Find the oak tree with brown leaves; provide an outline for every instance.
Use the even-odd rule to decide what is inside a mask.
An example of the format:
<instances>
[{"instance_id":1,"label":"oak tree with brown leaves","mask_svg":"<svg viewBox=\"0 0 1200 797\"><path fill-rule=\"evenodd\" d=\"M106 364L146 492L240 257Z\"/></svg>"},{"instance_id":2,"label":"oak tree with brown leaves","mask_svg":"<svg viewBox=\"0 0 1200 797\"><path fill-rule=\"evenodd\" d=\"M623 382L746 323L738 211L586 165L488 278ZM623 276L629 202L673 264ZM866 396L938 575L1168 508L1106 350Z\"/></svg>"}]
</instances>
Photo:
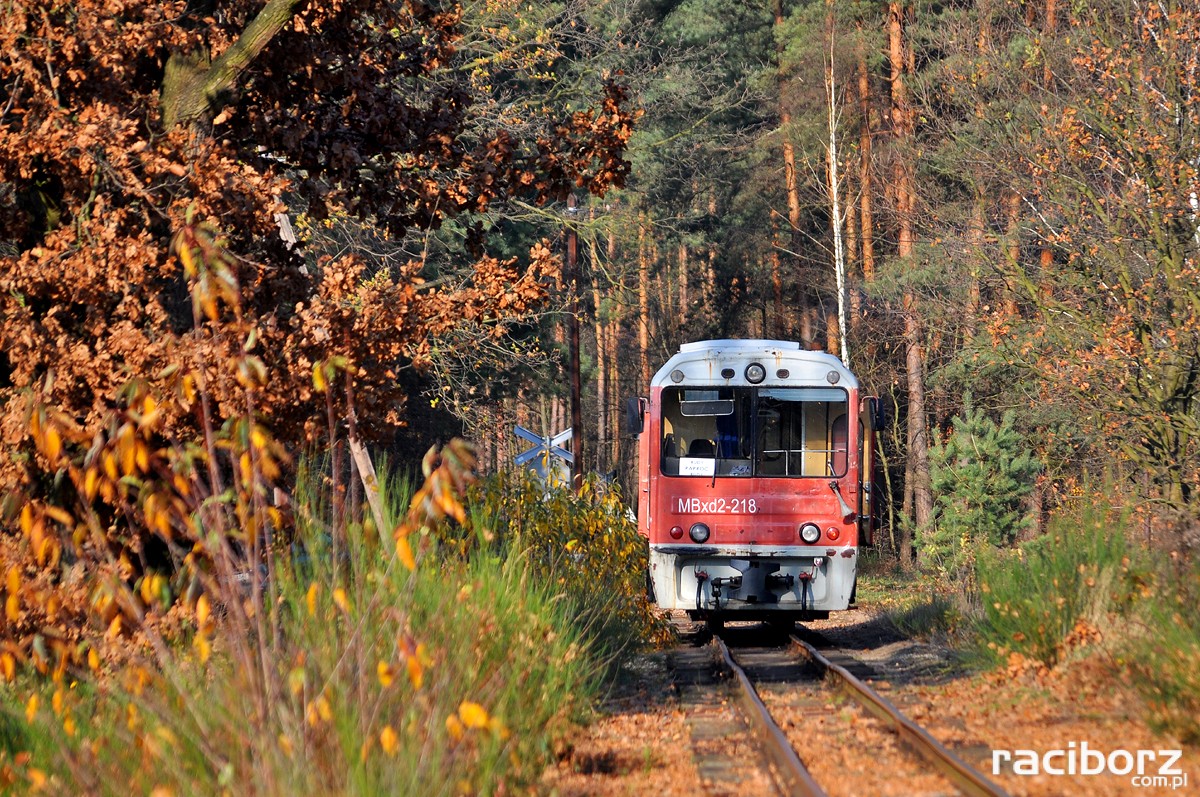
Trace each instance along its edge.
<instances>
[{"instance_id":1,"label":"oak tree with brown leaves","mask_svg":"<svg viewBox=\"0 0 1200 797\"><path fill-rule=\"evenodd\" d=\"M590 108L545 104L512 125L484 116L461 6L450 2L259 0L3 0L0 4L0 488L0 558L21 584L54 584L61 559L108 562L130 584L147 566L142 538L171 539L196 533L196 475L212 495L239 481L239 461L270 482L290 452L314 440L331 443L336 458L346 435L381 435L401 423L404 395L396 373L426 364L437 339L466 323L495 336L536 307L558 281L558 258L543 241L518 258L489 256L479 227L468 220L516 200L544 205L580 188L600 196L629 170L623 155L636 116L621 85L606 83ZM315 224L350 217L390 240L463 219L474 261L454 280L436 280L421 255L380 265L350 248L315 258L280 236L280 213ZM258 521L264 498L250 486L243 497ZM196 472L177 480L184 456L192 446ZM21 629L35 630L37 618L18 608Z\"/></svg>"}]
</instances>

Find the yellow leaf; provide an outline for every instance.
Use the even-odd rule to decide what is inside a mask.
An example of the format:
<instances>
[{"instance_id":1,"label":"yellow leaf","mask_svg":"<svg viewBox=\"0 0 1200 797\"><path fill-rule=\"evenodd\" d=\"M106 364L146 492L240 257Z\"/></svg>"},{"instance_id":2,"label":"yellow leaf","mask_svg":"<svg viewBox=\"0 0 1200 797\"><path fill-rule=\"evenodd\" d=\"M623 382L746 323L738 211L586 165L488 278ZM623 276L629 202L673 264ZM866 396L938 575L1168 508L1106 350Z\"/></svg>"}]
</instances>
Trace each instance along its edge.
<instances>
[{"instance_id":1,"label":"yellow leaf","mask_svg":"<svg viewBox=\"0 0 1200 797\"><path fill-rule=\"evenodd\" d=\"M190 278L195 276L197 272L196 265L190 246L185 243L179 247L178 254L183 264L186 276Z\"/></svg>"},{"instance_id":2,"label":"yellow leaf","mask_svg":"<svg viewBox=\"0 0 1200 797\"><path fill-rule=\"evenodd\" d=\"M405 662L407 674L414 689L420 689L423 683L423 679L424 665L414 656L409 656Z\"/></svg>"},{"instance_id":3,"label":"yellow leaf","mask_svg":"<svg viewBox=\"0 0 1200 797\"><path fill-rule=\"evenodd\" d=\"M36 717L39 707L39 698L37 694L33 694L29 699L26 706L25 715L28 723L32 723Z\"/></svg>"},{"instance_id":4,"label":"yellow leaf","mask_svg":"<svg viewBox=\"0 0 1200 797\"><path fill-rule=\"evenodd\" d=\"M210 618L210 604L206 594L201 594L198 599L196 608L197 616L197 623L199 627L203 628L207 625Z\"/></svg>"},{"instance_id":5,"label":"yellow leaf","mask_svg":"<svg viewBox=\"0 0 1200 797\"><path fill-rule=\"evenodd\" d=\"M315 727L322 722L329 722L332 718L332 710L328 701L324 695L320 695L316 700L309 702L306 712L306 720L310 726Z\"/></svg>"},{"instance_id":6,"label":"yellow leaf","mask_svg":"<svg viewBox=\"0 0 1200 797\"><path fill-rule=\"evenodd\" d=\"M193 644L202 663L207 662L211 655L211 644L203 633L199 633L194 637Z\"/></svg>"},{"instance_id":7,"label":"yellow leaf","mask_svg":"<svg viewBox=\"0 0 1200 797\"><path fill-rule=\"evenodd\" d=\"M7 681L12 681L15 676L15 659L11 653L5 652L0 654L0 671L2 671L4 676Z\"/></svg>"},{"instance_id":8,"label":"yellow leaf","mask_svg":"<svg viewBox=\"0 0 1200 797\"><path fill-rule=\"evenodd\" d=\"M74 737L77 730L77 726L75 721L72 716L68 715L63 722L64 731L68 737Z\"/></svg>"},{"instance_id":9,"label":"yellow leaf","mask_svg":"<svg viewBox=\"0 0 1200 797\"><path fill-rule=\"evenodd\" d=\"M17 565L13 565L8 569L6 576L6 587L9 594L15 594L19 592L20 588L20 571Z\"/></svg>"},{"instance_id":10,"label":"yellow leaf","mask_svg":"<svg viewBox=\"0 0 1200 797\"><path fill-rule=\"evenodd\" d=\"M313 385L316 392L323 393L327 390L328 386L324 372L323 363L316 363L313 368Z\"/></svg>"},{"instance_id":11,"label":"yellow leaf","mask_svg":"<svg viewBox=\"0 0 1200 797\"><path fill-rule=\"evenodd\" d=\"M12 623L17 623L20 619L20 608L18 596L14 594L9 594L6 599L5 606L5 614L8 621Z\"/></svg>"},{"instance_id":12,"label":"yellow leaf","mask_svg":"<svg viewBox=\"0 0 1200 797\"><path fill-rule=\"evenodd\" d=\"M307 610L310 616L315 616L316 612L316 603L318 592L318 586L315 582L310 585L307 591L305 599Z\"/></svg>"},{"instance_id":13,"label":"yellow leaf","mask_svg":"<svg viewBox=\"0 0 1200 797\"><path fill-rule=\"evenodd\" d=\"M122 628L122 619L120 615L117 615L112 621L105 635L107 639L112 639L120 635Z\"/></svg>"},{"instance_id":14,"label":"yellow leaf","mask_svg":"<svg viewBox=\"0 0 1200 797\"><path fill-rule=\"evenodd\" d=\"M397 539L397 553L401 562L410 572L415 570L416 563L413 551L406 536L402 536Z\"/></svg>"},{"instance_id":15,"label":"yellow leaf","mask_svg":"<svg viewBox=\"0 0 1200 797\"><path fill-rule=\"evenodd\" d=\"M54 693L52 697L52 710L56 716L61 716L63 711L64 701L64 694L61 688L58 688Z\"/></svg>"},{"instance_id":16,"label":"yellow leaf","mask_svg":"<svg viewBox=\"0 0 1200 797\"><path fill-rule=\"evenodd\" d=\"M388 687L393 683L395 675L395 670L389 663L381 660L377 665L377 672L380 682L383 687Z\"/></svg>"},{"instance_id":17,"label":"yellow leaf","mask_svg":"<svg viewBox=\"0 0 1200 797\"><path fill-rule=\"evenodd\" d=\"M491 732L503 740L507 740L510 736L510 732L501 720L497 717L493 717L489 720L488 727Z\"/></svg>"},{"instance_id":18,"label":"yellow leaf","mask_svg":"<svg viewBox=\"0 0 1200 797\"><path fill-rule=\"evenodd\" d=\"M100 658L97 652L94 648L90 648L87 655L88 666L94 671L99 669L101 663Z\"/></svg>"},{"instance_id":19,"label":"yellow leaf","mask_svg":"<svg viewBox=\"0 0 1200 797\"><path fill-rule=\"evenodd\" d=\"M215 301L210 294L205 294L200 297L200 305L206 317L213 321L217 321L219 317L219 312Z\"/></svg>"},{"instance_id":20,"label":"yellow leaf","mask_svg":"<svg viewBox=\"0 0 1200 797\"><path fill-rule=\"evenodd\" d=\"M486 710L480 704L469 701L464 701L460 703L458 711L459 716L462 722L467 728L474 729L481 729L487 727L489 720L489 716Z\"/></svg>"},{"instance_id":21,"label":"yellow leaf","mask_svg":"<svg viewBox=\"0 0 1200 797\"><path fill-rule=\"evenodd\" d=\"M290 738L285 733L280 733L278 736L278 740L280 747L289 758L293 752L293 745Z\"/></svg>"},{"instance_id":22,"label":"yellow leaf","mask_svg":"<svg viewBox=\"0 0 1200 797\"><path fill-rule=\"evenodd\" d=\"M43 788L48 780L46 774L39 769L32 768L27 771L27 777L28 777L33 790L39 790Z\"/></svg>"},{"instance_id":23,"label":"yellow leaf","mask_svg":"<svg viewBox=\"0 0 1200 797\"><path fill-rule=\"evenodd\" d=\"M53 463L57 461L62 449L62 443L61 436L57 429L53 426L49 426L46 430L44 438L45 442L45 453L48 459Z\"/></svg>"},{"instance_id":24,"label":"yellow leaf","mask_svg":"<svg viewBox=\"0 0 1200 797\"><path fill-rule=\"evenodd\" d=\"M446 717L445 726L447 731L451 738L456 741L461 740L464 734L464 728L462 723L456 715L452 714Z\"/></svg>"},{"instance_id":25,"label":"yellow leaf","mask_svg":"<svg viewBox=\"0 0 1200 797\"><path fill-rule=\"evenodd\" d=\"M131 425L125 424L121 429L118 439L118 454L120 459L121 473L127 476L135 474L136 460L136 446Z\"/></svg>"},{"instance_id":26,"label":"yellow leaf","mask_svg":"<svg viewBox=\"0 0 1200 797\"><path fill-rule=\"evenodd\" d=\"M32 508L30 504L25 504L22 509L20 516L20 526L23 533L27 536L31 534L33 522Z\"/></svg>"},{"instance_id":27,"label":"yellow leaf","mask_svg":"<svg viewBox=\"0 0 1200 797\"><path fill-rule=\"evenodd\" d=\"M391 725L387 725L382 730L380 734L380 744L385 753L391 756L395 755L399 747L399 740L396 732Z\"/></svg>"},{"instance_id":28,"label":"yellow leaf","mask_svg":"<svg viewBox=\"0 0 1200 797\"><path fill-rule=\"evenodd\" d=\"M169 788L165 786L157 786L150 792L149 797L174 797L174 792Z\"/></svg>"},{"instance_id":29,"label":"yellow leaf","mask_svg":"<svg viewBox=\"0 0 1200 797\"><path fill-rule=\"evenodd\" d=\"M289 672L287 680L290 692L295 696L299 696L303 691L306 685L306 675L305 670L301 667L295 667Z\"/></svg>"},{"instance_id":30,"label":"yellow leaf","mask_svg":"<svg viewBox=\"0 0 1200 797\"><path fill-rule=\"evenodd\" d=\"M349 608L348 599L345 590L341 588L336 588L333 592L332 597L336 606L344 612L349 613Z\"/></svg>"}]
</instances>

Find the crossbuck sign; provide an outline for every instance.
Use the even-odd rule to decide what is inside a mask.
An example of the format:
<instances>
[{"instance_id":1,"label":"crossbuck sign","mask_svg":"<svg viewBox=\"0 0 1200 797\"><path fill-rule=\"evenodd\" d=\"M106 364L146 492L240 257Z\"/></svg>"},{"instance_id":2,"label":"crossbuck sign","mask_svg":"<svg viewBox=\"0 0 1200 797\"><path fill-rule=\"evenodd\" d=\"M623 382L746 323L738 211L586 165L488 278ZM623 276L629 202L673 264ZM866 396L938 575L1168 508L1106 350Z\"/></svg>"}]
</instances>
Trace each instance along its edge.
<instances>
[{"instance_id":1,"label":"crossbuck sign","mask_svg":"<svg viewBox=\"0 0 1200 797\"><path fill-rule=\"evenodd\" d=\"M518 425L514 431L518 437L534 445L517 456L515 461L518 466L529 467L548 485L559 486L570 483L570 467L574 462L573 453L561 446L572 438L572 427L552 436L544 437Z\"/></svg>"}]
</instances>

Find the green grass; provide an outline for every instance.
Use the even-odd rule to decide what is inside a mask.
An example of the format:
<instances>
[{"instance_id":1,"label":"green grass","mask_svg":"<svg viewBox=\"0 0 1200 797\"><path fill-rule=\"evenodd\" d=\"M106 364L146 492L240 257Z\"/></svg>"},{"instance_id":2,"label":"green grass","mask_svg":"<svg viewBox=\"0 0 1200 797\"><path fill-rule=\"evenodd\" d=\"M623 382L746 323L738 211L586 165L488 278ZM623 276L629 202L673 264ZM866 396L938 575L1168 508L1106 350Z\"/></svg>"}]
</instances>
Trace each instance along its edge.
<instances>
[{"instance_id":1,"label":"green grass","mask_svg":"<svg viewBox=\"0 0 1200 797\"><path fill-rule=\"evenodd\" d=\"M1067 639L1078 629L1107 627L1113 613L1130 604L1139 567L1133 562L1139 553L1127 542L1120 523L1114 525L1099 508L1085 512L1081 519L1061 518L1055 521L1047 534L1012 551L987 551L976 563L980 602L977 632L983 655L998 663L1014 652L1053 667L1067 651Z\"/></svg>"},{"instance_id":2,"label":"green grass","mask_svg":"<svg viewBox=\"0 0 1200 797\"><path fill-rule=\"evenodd\" d=\"M1200 744L1200 610L1196 603L1200 581L1200 569L1194 565L1181 576L1175 575L1163 580L1165 589L1156 589L1139 609L1140 632L1131 636L1120 652L1121 660L1135 676L1134 682L1147 702L1149 722L1154 729L1172 734L1187 744Z\"/></svg>"},{"instance_id":3,"label":"green grass","mask_svg":"<svg viewBox=\"0 0 1200 797\"><path fill-rule=\"evenodd\" d=\"M142 665L106 674L97 686L23 679L0 692L0 767L7 767L12 793L23 793L46 775L45 793L148 794L161 787L176 795L249 794L436 795L505 793L532 785L553 756L553 742L586 713L617 653L636 644L637 627L618 635L601 619L616 608L628 610L627 596L641 587L641 572L632 573L635 583L609 583L609 589L579 589L578 585L595 582L585 571L609 534L598 519L620 510L610 502L586 517L590 536L572 547L582 555L566 558L546 541L560 533L541 526L548 517L523 494L512 497L518 516L498 517L479 504L465 533L484 537L503 527L509 536L502 543L456 551L433 534L412 536L419 563L410 573L370 523L352 525L335 558L326 524L326 503L311 474L295 497L298 537L291 549L276 551L276 571L268 594L276 607L275 622L239 624L231 602L244 599L233 591L212 596L211 656L203 663L189 631ZM412 488L390 481L385 488L388 524L402 517ZM34 691L41 701L32 724L25 721L25 706Z\"/></svg>"}]
</instances>

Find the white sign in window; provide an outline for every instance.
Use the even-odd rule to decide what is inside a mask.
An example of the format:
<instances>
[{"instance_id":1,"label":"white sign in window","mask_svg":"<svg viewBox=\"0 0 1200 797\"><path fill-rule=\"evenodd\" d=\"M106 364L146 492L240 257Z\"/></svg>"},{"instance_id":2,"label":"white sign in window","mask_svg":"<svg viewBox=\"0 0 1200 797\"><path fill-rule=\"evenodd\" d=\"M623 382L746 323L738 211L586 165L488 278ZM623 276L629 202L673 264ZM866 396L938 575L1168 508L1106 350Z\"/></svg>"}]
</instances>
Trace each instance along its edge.
<instances>
[{"instance_id":1,"label":"white sign in window","mask_svg":"<svg viewBox=\"0 0 1200 797\"><path fill-rule=\"evenodd\" d=\"M713 476L715 472L716 460L711 458L682 457L679 461L679 475L684 476Z\"/></svg>"}]
</instances>

